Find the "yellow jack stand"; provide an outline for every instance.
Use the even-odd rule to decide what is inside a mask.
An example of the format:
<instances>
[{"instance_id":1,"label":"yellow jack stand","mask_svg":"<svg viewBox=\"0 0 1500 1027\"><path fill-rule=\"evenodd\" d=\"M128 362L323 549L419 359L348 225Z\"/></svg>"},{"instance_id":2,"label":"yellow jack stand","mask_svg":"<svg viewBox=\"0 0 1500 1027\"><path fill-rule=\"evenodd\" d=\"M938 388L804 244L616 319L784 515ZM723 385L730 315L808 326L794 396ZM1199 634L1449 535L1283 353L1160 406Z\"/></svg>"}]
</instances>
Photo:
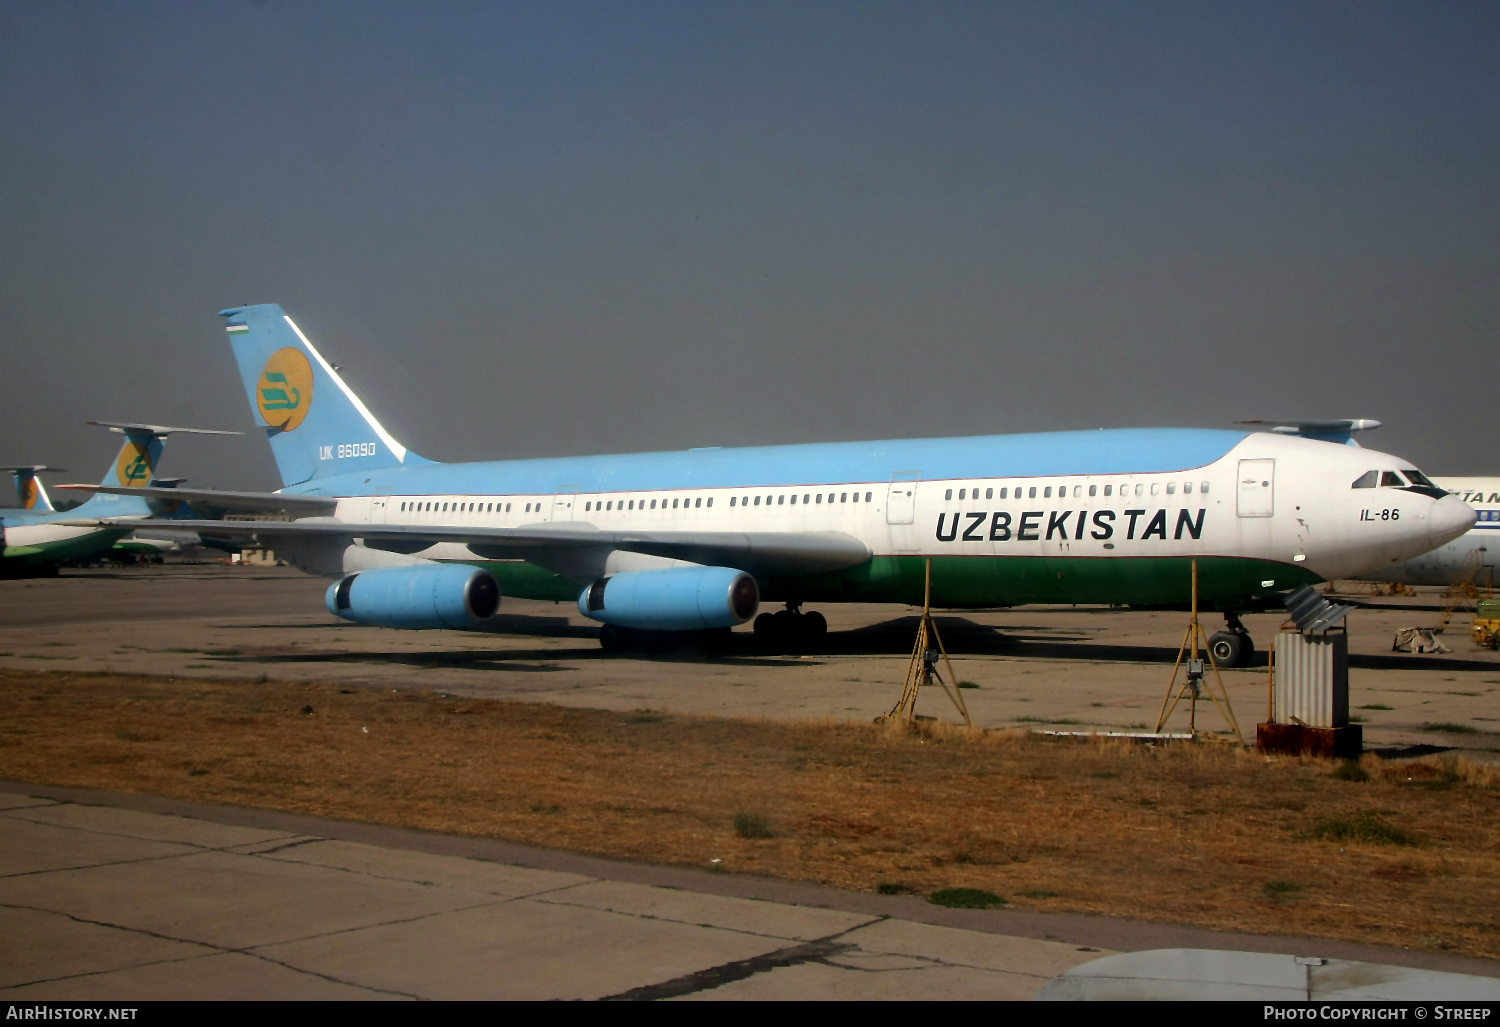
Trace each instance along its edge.
<instances>
[{"instance_id":1,"label":"yellow jack stand","mask_svg":"<svg viewBox=\"0 0 1500 1027\"><path fill-rule=\"evenodd\" d=\"M918 634L910 659L901 697L888 715L876 718L876 724L899 719L909 722L916 718L915 707L921 686L935 683L941 686L960 714L965 726L972 726L972 721L963 699L950 661L930 612L931 582L931 560L927 559L925 568L924 607ZM936 669L940 657L946 668L952 687Z\"/></svg>"},{"instance_id":2,"label":"yellow jack stand","mask_svg":"<svg viewBox=\"0 0 1500 1027\"><path fill-rule=\"evenodd\" d=\"M1198 570L1196 558L1192 563L1191 621L1177 655L1171 680L1155 730L1159 734L1179 703L1185 696L1189 698L1190 731L1196 738L1196 704L1204 690L1224 716L1240 745L1244 747L1245 743L1229 702L1227 693L1198 618ZM1219 690L1219 695L1206 683L1205 664L1211 668ZM1177 686L1178 671L1183 668L1185 653L1189 656L1186 662L1186 676L1181 687ZM1200 640L1203 644L1205 660L1197 657Z\"/></svg>"}]
</instances>

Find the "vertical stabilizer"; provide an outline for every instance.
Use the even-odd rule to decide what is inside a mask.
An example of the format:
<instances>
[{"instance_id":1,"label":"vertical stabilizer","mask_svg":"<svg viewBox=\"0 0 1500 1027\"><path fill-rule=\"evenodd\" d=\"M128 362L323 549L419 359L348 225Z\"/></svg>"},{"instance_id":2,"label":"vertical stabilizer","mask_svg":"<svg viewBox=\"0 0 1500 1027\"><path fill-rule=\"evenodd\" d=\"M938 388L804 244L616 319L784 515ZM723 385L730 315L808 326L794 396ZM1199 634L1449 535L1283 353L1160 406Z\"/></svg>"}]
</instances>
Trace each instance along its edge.
<instances>
[{"instance_id":1,"label":"vertical stabilizer","mask_svg":"<svg viewBox=\"0 0 1500 1027\"><path fill-rule=\"evenodd\" d=\"M0 468L13 473L20 508L38 513L47 513L56 511L37 473L50 468L44 465L19 465Z\"/></svg>"},{"instance_id":2,"label":"vertical stabilizer","mask_svg":"<svg viewBox=\"0 0 1500 1027\"><path fill-rule=\"evenodd\" d=\"M266 430L284 487L331 475L381 469L426 461L401 446L381 425L278 304L264 304L221 311L255 420Z\"/></svg>"}]
</instances>

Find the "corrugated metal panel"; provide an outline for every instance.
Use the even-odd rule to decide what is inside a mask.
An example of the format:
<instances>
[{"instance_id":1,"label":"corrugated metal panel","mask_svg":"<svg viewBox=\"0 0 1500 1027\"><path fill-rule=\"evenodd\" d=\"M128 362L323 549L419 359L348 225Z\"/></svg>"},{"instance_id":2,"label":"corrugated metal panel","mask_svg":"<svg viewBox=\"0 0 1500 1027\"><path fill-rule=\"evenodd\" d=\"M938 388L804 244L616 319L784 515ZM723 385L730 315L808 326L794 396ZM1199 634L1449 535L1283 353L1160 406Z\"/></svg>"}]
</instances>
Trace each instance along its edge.
<instances>
[{"instance_id":1,"label":"corrugated metal panel","mask_svg":"<svg viewBox=\"0 0 1500 1027\"><path fill-rule=\"evenodd\" d=\"M1342 727L1348 724L1348 638L1344 631L1315 635L1304 635L1294 632L1281 632L1276 639L1275 690L1275 717L1278 722L1293 723L1295 718L1310 727Z\"/></svg>"}]
</instances>

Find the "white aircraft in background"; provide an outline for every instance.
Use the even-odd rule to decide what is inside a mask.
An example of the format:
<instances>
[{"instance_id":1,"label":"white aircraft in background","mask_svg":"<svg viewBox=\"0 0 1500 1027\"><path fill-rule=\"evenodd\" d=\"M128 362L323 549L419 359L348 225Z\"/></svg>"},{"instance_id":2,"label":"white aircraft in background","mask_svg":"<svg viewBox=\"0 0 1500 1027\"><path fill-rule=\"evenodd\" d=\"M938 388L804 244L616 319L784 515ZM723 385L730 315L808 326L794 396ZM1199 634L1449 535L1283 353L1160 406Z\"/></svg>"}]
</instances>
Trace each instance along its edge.
<instances>
[{"instance_id":1,"label":"white aircraft in background","mask_svg":"<svg viewBox=\"0 0 1500 1027\"><path fill-rule=\"evenodd\" d=\"M929 559L934 604L952 608L1057 603L1186 607L1196 559L1201 606L1225 613L1229 628L1210 639L1221 665L1242 662L1252 647L1236 614L1268 605L1295 586L1378 571L1446 543L1471 528L1475 511L1426 480L1407 460L1345 444L1353 421L1327 441L1281 433L1165 428L839 443L450 464L420 458L393 439L279 306L268 304L222 311L253 416L263 426L285 486L276 494L144 489L137 494L283 515L261 521L148 521L133 525L256 539L305 571L337 579L325 596L329 612L358 623L403 628L484 628L503 595L574 601L583 615L601 623L601 642L610 649L664 632L725 631L754 617L763 599L786 607L755 619L757 636L814 644L827 622L803 604L849 602L920 604Z\"/></svg>"},{"instance_id":2,"label":"white aircraft in background","mask_svg":"<svg viewBox=\"0 0 1500 1027\"><path fill-rule=\"evenodd\" d=\"M1434 483L1470 505L1476 512L1477 521L1468 532L1432 551L1358 579L1426 586L1447 586L1463 579L1474 585L1483 586L1500 582L1500 477L1441 477L1433 479Z\"/></svg>"}]
</instances>

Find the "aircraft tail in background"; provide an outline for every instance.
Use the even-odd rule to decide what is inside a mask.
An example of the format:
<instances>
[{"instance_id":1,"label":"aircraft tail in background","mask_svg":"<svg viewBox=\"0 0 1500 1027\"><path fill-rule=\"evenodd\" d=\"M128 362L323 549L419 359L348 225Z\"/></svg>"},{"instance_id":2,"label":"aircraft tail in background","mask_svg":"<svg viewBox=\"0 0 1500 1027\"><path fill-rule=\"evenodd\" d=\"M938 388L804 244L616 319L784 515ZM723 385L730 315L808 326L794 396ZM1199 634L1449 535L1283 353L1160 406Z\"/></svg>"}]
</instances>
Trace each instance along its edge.
<instances>
[{"instance_id":1,"label":"aircraft tail in background","mask_svg":"<svg viewBox=\"0 0 1500 1027\"><path fill-rule=\"evenodd\" d=\"M385 430L330 364L307 339L278 304L263 304L221 310L250 406L258 423L265 427L284 487L327 476L430 462L408 451Z\"/></svg>"},{"instance_id":2,"label":"aircraft tail in background","mask_svg":"<svg viewBox=\"0 0 1500 1027\"><path fill-rule=\"evenodd\" d=\"M60 468L50 468L45 465L13 465L0 467L0 471L9 471L13 473L20 508L39 513L55 512L55 509L37 473L44 470L60 471Z\"/></svg>"}]
</instances>

